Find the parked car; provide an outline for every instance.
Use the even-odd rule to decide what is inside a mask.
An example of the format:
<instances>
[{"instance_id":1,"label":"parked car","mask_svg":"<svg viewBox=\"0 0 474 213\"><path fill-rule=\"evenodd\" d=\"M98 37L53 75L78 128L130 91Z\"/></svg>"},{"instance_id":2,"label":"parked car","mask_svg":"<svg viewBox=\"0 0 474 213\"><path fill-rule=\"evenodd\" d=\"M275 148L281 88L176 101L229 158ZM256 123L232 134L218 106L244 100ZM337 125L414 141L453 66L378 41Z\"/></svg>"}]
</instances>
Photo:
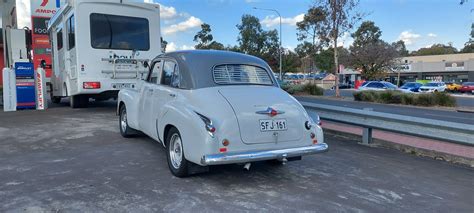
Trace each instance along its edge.
<instances>
[{"instance_id":1,"label":"parked car","mask_svg":"<svg viewBox=\"0 0 474 213\"><path fill-rule=\"evenodd\" d=\"M445 83L446 85L446 90L450 92L457 92L461 89L462 85L455 83Z\"/></svg>"},{"instance_id":2,"label":"parked car","mask_svg":"<svg viewBox=\"0 0 474 213\"><path fill-rule=\"evenodd\" d=\"M377 91L392 90L396 90L398 89L397 86L389 82L381 81L365 81L359 88L359 90L373 90Z\"/></svg>"},{"instance_id":3,"label":"parked car","mask_svg":"<svg viewBox=\"0 0 474 213\"><path fill-rule=\"evenodd\" d=\"M446 84L443 82L430 82L420 87L420 92L428 93L433 92L444 92L446 89Z\"/></svg>"},{"instance_id":4,"label":"parked car","mask_svg":"<svg viewBox=\"0 0 474 213\"><path fill-rule=\"evenodd\" d=\"M248 168L250 162L271 160L282 162L301 159L303 155L315 154L327 151L328 145L324 143L323 131L315 120L311 118L299 102L279 87L268 64L259 58L234 52L196 50L172 52L160 55L151 61L146 79L139 82L136 88L122 89L118 96L118 108L120 132L124 137L129 137L139 130L160 143L166 148L167 159L170 171L175 176L182 177L193 173L205 171L211 165L242 163Z\"/></svg>"},{"instance_id":5,"label":"parked car","mask_svg":"<svg viewBox=\"0 0 474 213\"><path fill-rule=\"evenodd\" d=\"M400 87L400 91L401 90L409 92L419 92L420 87L423 85L423 84L415 82L409 82L407 83L406 83Z\"/></svg>"},{"instance_id":6,"label":"parked car","mask_svg":"<svg viewBox=\"0 0 474 213\"><path fill-rule=\"evenodd\" d=\"M463 86L458 90L463 93L467 92L474 93L474 82L465 82L461 85Z\"/></svg>"}]
</instances>

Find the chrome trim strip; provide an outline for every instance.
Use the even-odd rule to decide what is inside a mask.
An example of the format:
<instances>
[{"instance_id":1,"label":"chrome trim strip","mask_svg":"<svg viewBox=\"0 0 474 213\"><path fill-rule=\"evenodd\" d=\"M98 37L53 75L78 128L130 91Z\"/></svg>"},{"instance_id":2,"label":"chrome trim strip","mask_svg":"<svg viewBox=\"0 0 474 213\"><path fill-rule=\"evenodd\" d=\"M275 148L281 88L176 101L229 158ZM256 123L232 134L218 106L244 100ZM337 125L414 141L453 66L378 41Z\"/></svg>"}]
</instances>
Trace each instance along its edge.
<instances>
[{"instance_id":1,"label":"chrome trim strip","mask_svg":"<svg viewBox=\"0 0 474 213\"><path fill-rule=\"evenodd\" d=\"M273 108L269 107L265 110L261 111L257 111L256 114L262 114L271 115L272 111L275 111L276 113L276 115L282 114L286 113L284 111L274 110Z\"/></svg>"},{"instance_id":2,"label":"chrome trim strip","mask_svg":"<svg viewBox=\"0 0 474 213\"><path fill-rule=\"evenodd\" d=\"M275 150L253 151L248 152L226 153L218 154L204 155L201 159L201 165L218 165L223 164L244 163L256 161L270 160L275 159L282 159L284 158L301 156L314 154L326 152L328 151L328 145L324 143L302 147Z\"/></svg>"}]
</instances>

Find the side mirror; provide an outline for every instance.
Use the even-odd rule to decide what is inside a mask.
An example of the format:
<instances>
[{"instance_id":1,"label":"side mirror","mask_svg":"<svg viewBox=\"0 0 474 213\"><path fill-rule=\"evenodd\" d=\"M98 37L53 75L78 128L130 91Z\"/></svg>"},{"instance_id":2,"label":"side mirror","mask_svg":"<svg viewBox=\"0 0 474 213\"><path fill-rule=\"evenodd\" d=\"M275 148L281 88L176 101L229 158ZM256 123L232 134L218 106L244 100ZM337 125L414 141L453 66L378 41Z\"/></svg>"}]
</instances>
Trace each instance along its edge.
<instances>
[{"instance_id":1,"label":"side mirror","mask_svg":"<svg viewBox=\"0 0 474 213\"><path fill-rule=\"evenodd\" d=\"M143 66L146 68L150 67L149 66L149 65L148 61L144 61L146 62L143 62Z\"/></svg>"}]
</instances>

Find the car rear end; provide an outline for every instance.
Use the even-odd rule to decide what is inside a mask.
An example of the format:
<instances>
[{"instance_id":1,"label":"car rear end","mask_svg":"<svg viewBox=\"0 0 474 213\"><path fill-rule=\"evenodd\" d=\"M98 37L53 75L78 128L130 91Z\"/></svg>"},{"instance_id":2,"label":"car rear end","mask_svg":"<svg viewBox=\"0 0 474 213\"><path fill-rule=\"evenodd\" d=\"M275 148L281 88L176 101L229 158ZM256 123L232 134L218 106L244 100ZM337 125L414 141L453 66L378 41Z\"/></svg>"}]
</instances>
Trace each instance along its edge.
<instances>
[{"instance_id":1,"label":"car rear end","mask_svg":"<svg viewBox=\"0 0 474 213\"><path fill-rule=\"evenodd\" d=\"M231 117L223 115L218 121L212 122L215 128L213 133L218 147L203 155L201 161L201 165L212 165L249 162L275 159L284 161L292 158L310 154L314 154L327 151L328 146L324 142L322 129L308 116L305 110L296 100L281 89L275 84L276 80L263 68L258 66L233 64L215 66L213 72L213 79L217 86L207 90L215 90L214 97L225 100L227 106L220 106L220 111L224 108L232 109Z\"/></svg>"}]
</instances>

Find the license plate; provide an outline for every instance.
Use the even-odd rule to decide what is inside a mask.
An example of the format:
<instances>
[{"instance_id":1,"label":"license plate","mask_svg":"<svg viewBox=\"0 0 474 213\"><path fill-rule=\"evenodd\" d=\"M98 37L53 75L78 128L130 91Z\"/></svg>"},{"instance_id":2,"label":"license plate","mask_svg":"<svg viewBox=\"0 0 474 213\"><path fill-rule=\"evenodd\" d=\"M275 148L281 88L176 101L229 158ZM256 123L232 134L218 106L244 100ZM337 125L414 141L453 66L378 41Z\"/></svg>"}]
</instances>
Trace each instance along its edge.
<instances>
[{"instance_id":1,"label":"license plate","mask_svg":"<svg viewBox=\"0 0 474 213\"><path fill-rule=\"evenodd\" d=\"M120 71L125 70L131 70L135 67L134 65L124 64L122 65L121 63L120 65L116 65L116 70Z\"/></svg>"},{"instance_id":2,"label":"license plate","mask_svg":"<svg viewBox=\"0 0 474 213\"><path fill-rule=\"evenodd\" d=\"M112 86L114 89L118 89L133 88L134 86L134 84L128 83L114 83L116 84L112 84Z\"/></svg>"},{"instance_id":3,"label":"license plate","mask_svg":"<svg viewBox=\"0 0 474 213\"><path fill-rule=\"evenodd\" d=\"M287 126L286 119L277 119L273 120L269 119L264 119L266 120L260 120L260 131L285 131L287 130Z\"/></svg>"}]
</instances>

